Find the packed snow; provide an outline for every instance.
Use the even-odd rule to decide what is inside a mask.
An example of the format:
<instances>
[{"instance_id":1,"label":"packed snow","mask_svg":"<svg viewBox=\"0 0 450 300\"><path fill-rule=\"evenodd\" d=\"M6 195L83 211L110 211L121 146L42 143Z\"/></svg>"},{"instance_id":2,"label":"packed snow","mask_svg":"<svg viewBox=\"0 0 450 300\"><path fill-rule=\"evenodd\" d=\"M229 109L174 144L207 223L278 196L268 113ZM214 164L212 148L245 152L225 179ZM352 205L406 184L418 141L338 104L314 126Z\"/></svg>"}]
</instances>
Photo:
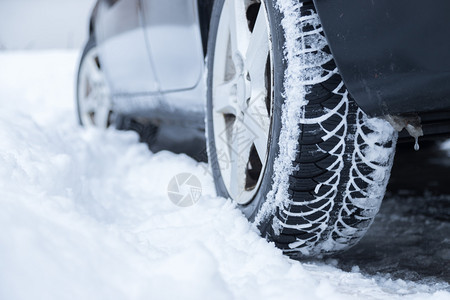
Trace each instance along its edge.
<instances>
[{"instance_id":1,"label":"packed snow","mask_svg":"<svg viewBox=\"0 0 450 300\"><path fill-rule=\"evenodd\" d=\"M133 132L87 130L78 126L74 106L74 81L79 52L50 51L46 52L0 52L0 227L0 299L297 299L450 299L450 291L441 284L421 284L409 281L363 276L355 266L352 272L345 272L327 263L292 261L271 244L260 238L255 230L229 200L216 197L212 178L203 163L199 163L187 156L163 151L152 154ZM202 195L198 204L185 208L177 207L168 198L167 185L178 173L191 173L198 177L202 185Z\"/></svg>"}]
</instances>

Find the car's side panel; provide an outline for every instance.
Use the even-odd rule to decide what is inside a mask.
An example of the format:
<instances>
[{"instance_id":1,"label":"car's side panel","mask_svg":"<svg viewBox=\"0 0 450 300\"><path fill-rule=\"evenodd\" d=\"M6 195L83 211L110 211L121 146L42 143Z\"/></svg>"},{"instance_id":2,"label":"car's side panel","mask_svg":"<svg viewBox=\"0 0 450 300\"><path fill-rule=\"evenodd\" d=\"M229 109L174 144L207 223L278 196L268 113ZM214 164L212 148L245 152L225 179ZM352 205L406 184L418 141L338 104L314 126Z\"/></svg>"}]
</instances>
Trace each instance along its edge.
<instances>
[{"instance_id":1,"label":"car's side panel","mask_svg":"<svg viewBox=\"0 0 450 300\"><path fill-rule=\"evenodd\" d=\"M100 59L102 66L113 94L129 95L151 93L159 93L159 88L157 78L154 74L147 47L144 30L142 26L140 10L140 0L121 0L115 1L105 0L101 0L97 11L95 29L95 36L99 47Z\"/></svg>"},{"instance_id":2,"label":"car's side panel","mask_svg":"<svg viewBox=\"0 0 450 300\"><path fill-rule=\"evenodd\" d=\"M439 110L450 108L450 1L446 0L427 1L409 0L314 0L320 16L327 39L337 64L350 93L364 110L371 115L378 115Z\"/></svg>"},{"instance_id":3,"label":"car's side panel","mask_svg":"<svg viewBox=\"0 0 450 300\"><path fill-rule=\"evenodd\" d=\"M195 87L199 82L202 76L204 63L204 56L198 16L197 0L140 0L142 3L142 10L144 17L145 32L151 57L160 86L161 92L168 92L191 89Z\"/></svg>"}]
</instances>

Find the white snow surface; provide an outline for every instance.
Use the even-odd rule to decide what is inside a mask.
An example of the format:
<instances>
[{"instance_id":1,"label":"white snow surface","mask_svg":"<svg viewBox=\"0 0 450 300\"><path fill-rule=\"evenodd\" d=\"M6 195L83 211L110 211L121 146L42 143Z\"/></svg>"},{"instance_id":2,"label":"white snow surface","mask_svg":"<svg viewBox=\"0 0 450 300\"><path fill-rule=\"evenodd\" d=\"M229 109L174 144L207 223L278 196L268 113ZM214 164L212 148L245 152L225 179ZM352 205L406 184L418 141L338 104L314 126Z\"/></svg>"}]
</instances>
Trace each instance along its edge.
<instances>
[{"instance_id":1,"label":"white snow surface","mask_svg":"<svg viewBox=\"0 0 450 300\"><path fill-rule=\"evenodd\" d=\"M363 276L357 267L350 274L325 263L302 263L290 260L271 244L261 239L237 208L228 200L216 197L212 178L205 170L205 166L186 156L167 152L151 153L145 145L139 143L136 134L129 132L86 130L78 126L74 106L74 82L78 53L63 51L45 52L0 52L0 299L10 300L19 299L328 299L450 299L450 292L439 289L440 285L425 285L399 280ZM174 176L183 172L194 173L202 181L203 197L194 207L178 208L167 198L167 185Z\"/></svg>"}]
</instances>

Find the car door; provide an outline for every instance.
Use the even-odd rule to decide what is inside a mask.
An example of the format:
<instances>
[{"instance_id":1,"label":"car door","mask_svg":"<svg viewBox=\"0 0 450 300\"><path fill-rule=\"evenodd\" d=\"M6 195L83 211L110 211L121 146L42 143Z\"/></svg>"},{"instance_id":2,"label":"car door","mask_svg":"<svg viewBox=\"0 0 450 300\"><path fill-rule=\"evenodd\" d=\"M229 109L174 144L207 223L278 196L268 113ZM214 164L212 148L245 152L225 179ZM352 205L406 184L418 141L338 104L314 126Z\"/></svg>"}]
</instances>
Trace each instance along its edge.
<instances>
[{"instance_id":1,"label":"car door","mask_svg":"<svg viewBox=\"0 0 450 300\"><path fill-rule=\"evenodd\" d=\"M130 96L138 94L150 94L159 92L159 85L153 69L148 50L144 30L142 26L142 21L140 9L141 4L140 0L101 0L99 4L98 13L96 22L95 33L100 54L101 64L114 95L119 96Z\"/></svg>"},{"instance_id":2,"label":"car door","mask_svg":"<svg viewBox=\"0 0 450 300\"><path fill-rule=\"evenodd\" d=\"M201 35L199 27L197 1L193 0L140 0L142 4L143 20L145 35L147 39L151 60L153 64L156 76L160 85L161 92L165 93L191 89L197 86L202 76L204 61Z\"/></svg>"}]
</instances>

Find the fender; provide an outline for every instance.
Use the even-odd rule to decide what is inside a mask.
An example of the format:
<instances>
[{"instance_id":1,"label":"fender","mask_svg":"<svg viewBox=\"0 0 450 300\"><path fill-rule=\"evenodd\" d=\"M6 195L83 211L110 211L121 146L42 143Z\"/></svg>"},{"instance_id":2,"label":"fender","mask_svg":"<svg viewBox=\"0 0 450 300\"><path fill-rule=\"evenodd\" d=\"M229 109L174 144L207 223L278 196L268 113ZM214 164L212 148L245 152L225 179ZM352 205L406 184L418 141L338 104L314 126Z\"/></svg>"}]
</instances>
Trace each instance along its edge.
<instances>
[{"instance_id":1,"label":"fender","mask_svg":"<svg viewBox=\"0 0 450 300\"><path fill-rule=\"evenodd\" d=\"M314 0L317 9L323 25L324 31L339 70L350 93L362 109L371 116L381 116L408 113L441 111L445 110L450 111L450 22L448 15L450 8L450 0L439 0L428 2L413 0ZM449 111L446 119L450 119Z\"/></svg>"}]
</instances>

